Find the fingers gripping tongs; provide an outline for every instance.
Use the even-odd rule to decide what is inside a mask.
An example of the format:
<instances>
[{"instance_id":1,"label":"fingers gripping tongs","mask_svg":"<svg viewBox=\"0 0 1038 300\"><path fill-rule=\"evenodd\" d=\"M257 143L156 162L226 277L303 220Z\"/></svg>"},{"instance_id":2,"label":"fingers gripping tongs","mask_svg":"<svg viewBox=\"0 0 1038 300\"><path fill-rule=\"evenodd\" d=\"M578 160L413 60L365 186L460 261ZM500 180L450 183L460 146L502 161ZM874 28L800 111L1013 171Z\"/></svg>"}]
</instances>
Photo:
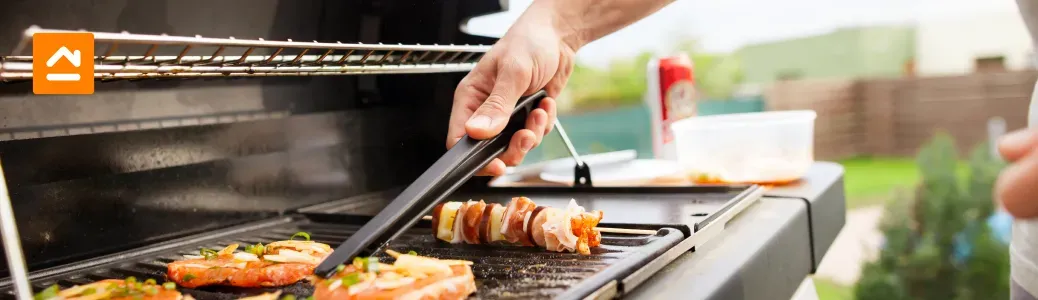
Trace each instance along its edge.
<instances>
[{"instance_id":1,"label":"fingers gripping tongs","mask_svg":"<svg viewBox=\"0 0 1038 300\"><path fill-rule=\"evenodd\" d=\"M334 274L338 265L343 264L359 255L370 255L390 241L413 226L428 212L479 170L505 151L513 135L524 127L528 117L546 95L543 90L519 100L505 128L498 136L485 140L478 140L465 136L440 158L413 183L368 222L339 246L319 265L315 268L315 275L329 277Z\"/></svg>"}]
</instances>

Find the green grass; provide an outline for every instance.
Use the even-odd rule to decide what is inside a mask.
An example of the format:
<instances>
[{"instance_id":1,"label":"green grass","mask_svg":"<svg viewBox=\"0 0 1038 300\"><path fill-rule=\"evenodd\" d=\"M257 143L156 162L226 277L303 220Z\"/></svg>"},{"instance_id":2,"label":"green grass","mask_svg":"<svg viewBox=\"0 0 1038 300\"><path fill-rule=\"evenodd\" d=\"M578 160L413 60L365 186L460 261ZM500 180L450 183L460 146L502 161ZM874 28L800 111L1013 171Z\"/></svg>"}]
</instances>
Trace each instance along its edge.
<instances>
[{"instance_id":1,"label":"green grass","mask_svg":"<svg viewBox=\"0 0 1038 300\"><path fill-rule=\"evenodd\" d=\"M888 200L898 188L911 188L919 179L919 173L913 160L909 158L855 158L839 161L845 167L845 191L847 199L847 208L849 209L876 204L881 204Z\"/></svg>"},{"instance_id":2,"label":"green grass","mask_svg":"<svg viewBox=\"0 0 1038 300\"><path fill-rule=\"evenodd\" d=\"M847 200L847 210L872 205L882 204L892 199L895 192L899 189L911 190L919 180L919 173L913 158L852 158L838 162L845 167L845 176L844 181ZM966 164L961 162L958 169L959 176L964 179L968 171Z\"/></svg>"},{"instance_id":3,"label":"green grass","mask_svg":"<svg viewBox=\"0 0 1038 300\"><path fill-rule=\"evenodd\" d=\"M813 280L819 300L854 300L853 287L844 286L826 279L815 277Z\"/></svg>"}]
</instances>

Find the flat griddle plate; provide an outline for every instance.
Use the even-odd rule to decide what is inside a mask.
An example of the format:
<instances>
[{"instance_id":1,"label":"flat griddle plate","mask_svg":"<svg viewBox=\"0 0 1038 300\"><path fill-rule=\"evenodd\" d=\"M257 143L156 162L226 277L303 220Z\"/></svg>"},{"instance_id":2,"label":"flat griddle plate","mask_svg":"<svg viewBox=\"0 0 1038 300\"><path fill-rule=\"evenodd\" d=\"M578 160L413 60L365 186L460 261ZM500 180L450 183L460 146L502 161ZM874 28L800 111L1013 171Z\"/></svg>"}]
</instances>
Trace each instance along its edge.
<instances>
[{"instance_id":1,"label":"flat griddle plate","mask_svg":"<svg viewBox=\"0 0 1038 300\"><path fill-rule=\"evenodd\" d=\"M668 262L666 258L691 249L683 248L693 233L750 199L746 194L750 187L700 187L634 188L497 188L453 195L447 199L454 201L476 199L504 203L516 195L528 196L540 205L562 207L572 198L589 210L599 209L605 212L604 226L619 228L656 229L658 234L651 236L603 234L603 245L593 249L590 256L568 253L556 253L533 248L472 245L453 245L437 241L431 234L428 222L423 222L390 243L389 248L403 252L412 250L427 256L475 261L473 269L477 279L477 299L580 299L590 296L622 295L624 291L633 288ZM383 192L331 202L301 210L303 213L192 236L133 250L30 273L34 288L39 290L54 284L66 287L107 279L134 276L140 280L151 278L161 282L165 280L166 264L187 254L197 254L200 248L220 249L230 243L255 244L287 239L297 231L309 232L314 240L333 245L340 244L371 217L352 215L336 209L351 206L338 204L356 203L358 197L366 203L379 203L380 199L392 199L394 192ZM199 300L234 299L276 290L208 287L197 289L180 289ZM298 296L311 295L313 287L305 282L279 289ZM0 299L14 299L10 280L0 281Z\"/></svg>"}]
</instances>

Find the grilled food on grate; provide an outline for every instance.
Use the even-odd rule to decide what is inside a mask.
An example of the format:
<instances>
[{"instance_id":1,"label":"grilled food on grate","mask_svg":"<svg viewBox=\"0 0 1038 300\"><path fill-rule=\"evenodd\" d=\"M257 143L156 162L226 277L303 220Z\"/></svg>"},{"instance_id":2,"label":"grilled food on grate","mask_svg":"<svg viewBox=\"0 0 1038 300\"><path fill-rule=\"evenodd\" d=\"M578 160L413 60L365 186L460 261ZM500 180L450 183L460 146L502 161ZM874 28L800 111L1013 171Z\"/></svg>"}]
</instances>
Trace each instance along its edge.
<instances>
[{"instance_id":1,"label":"grilled food on grate","mask_svg":"<svg viewBox=\"0 0 1038 300\"><path fill-rule=\"evenodd\" d=\"M187 260L176 261L167 265L167 276L179 285L189 288L212 285L224 285L240 287L273 287L293 284L312 274L314 267L333 251L329 245L310 241L308 234L300 232L292 237L302 236L307 240L290 240L273 242L265 246L261 244L247 246L244 252L235 252L239 245L232 244L219 251L202 249L199 255L186 256Z\"/></svg>"},{"instance_id":2,"label":"grilled food on grate","mask_svg":"<svg viewBox=\"0 0 1038 300\"><path fill-rule=\"evenodd\" d=\"M434 299L445 300L464 299L476 291L474 276L470 267L473 262L457 260L443 260L419 256L415 253L402 254L389 250L388 253L396 258L393 264L380 263L376 258L355 258L351 265L340 265L335 275L316 284L313 296L315 300L396 299L413 299L417 300Z\"/></svg>"},{"instance_id":3,"label":"grilled food on grate","mask_svg":"<svg viewBox=\"0 0 1038 300\"><path fill-rule=\"evenodd\" d=\"M484 201L448 202L437 205L432 214L433 235L440 240L452 243L485 244L502 243L541 247L551 251L561 252L566 251L589 255L591 247L597 247L601 241L601 234L596 228L604 214L600 211L587 212L573 200L563 209L535 205L533 201L525 197L516 197L506 206L494 203L488 205Z\"/></svg>"},{"instance_id":4,"label":"grilled food on grate","mask_svg":"<svg viewBox=\"0 0 1038 300\"><path fill-rule=\"evenodd\" d=\"M130 277L125 280L113 279L104 280L88 284L75 286L61 291L56 284L34 296L35 300L155 300L184 300L193 299L188 295L184 295L176 290L176 285L170 282L160 285L151 279L139 283L134 277Z\"/></svg>"}]
</instances>

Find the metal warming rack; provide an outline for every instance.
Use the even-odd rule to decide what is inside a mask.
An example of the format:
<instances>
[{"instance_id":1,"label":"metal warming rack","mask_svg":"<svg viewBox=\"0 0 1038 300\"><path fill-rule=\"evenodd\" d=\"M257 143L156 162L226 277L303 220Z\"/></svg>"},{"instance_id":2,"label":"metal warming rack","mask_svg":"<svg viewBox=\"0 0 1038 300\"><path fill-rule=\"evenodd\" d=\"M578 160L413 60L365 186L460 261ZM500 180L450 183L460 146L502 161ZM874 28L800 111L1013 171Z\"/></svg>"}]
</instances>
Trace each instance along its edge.
<instances>
[{"instance_id":1,"label":"metal warming rack","mask_svg":"<svg viewBox=\"0 0 1038 300\"><path fill-rule=\"evenodd\" d=\"M365 44L361 43L281 41L259 39L213 38L197 35L193 37L124 33L92 32L96 48L106 49L94 58L94 79L110 80L115 79L294 76L310 76L457 72L471 70L475 64L490 47L485 45L441 45ZM32 80L33 58L24 54L32 43L33 34L39 33L88 32L83 30L75 31L43 29L33 26L24 31L22 39L11 55L0 58L0 81ZM176 51L178 55L155 55L159 52L172 53Z\"/></svg>"}]
</instances>

